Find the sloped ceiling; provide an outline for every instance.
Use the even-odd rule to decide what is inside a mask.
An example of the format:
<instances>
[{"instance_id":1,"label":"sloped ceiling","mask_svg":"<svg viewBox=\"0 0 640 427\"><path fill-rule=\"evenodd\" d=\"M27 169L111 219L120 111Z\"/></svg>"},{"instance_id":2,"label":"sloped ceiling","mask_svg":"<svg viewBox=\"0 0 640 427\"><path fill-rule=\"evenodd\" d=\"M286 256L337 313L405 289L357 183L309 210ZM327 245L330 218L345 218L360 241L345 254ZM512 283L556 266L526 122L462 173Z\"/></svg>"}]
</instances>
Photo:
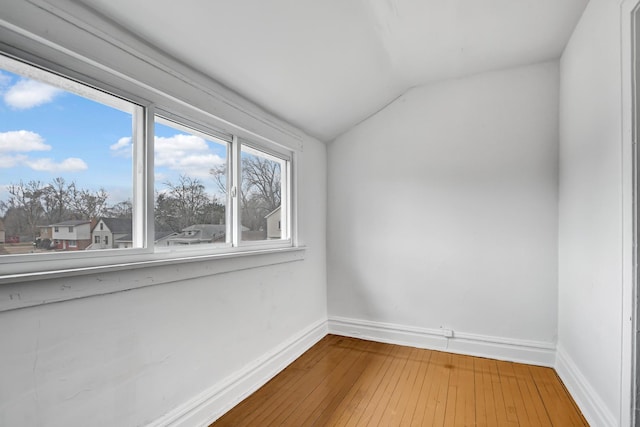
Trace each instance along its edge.
<instances>
[{"instance_id":1,"label":"sloped ceiling","mask_svg":"<svg viewBox=\"0 0 640 427\"><path fill-rule=\"evenodd\" d=\"M380 109L412 87L443 79L453 78L480 72L550 60L560 56L588 0L233 0L164 0L142 1L118 0L80 0L86 4L119 23L152 45L209 76L281 118L323 141L329 141Z\"/></svg>"}]
</instances>

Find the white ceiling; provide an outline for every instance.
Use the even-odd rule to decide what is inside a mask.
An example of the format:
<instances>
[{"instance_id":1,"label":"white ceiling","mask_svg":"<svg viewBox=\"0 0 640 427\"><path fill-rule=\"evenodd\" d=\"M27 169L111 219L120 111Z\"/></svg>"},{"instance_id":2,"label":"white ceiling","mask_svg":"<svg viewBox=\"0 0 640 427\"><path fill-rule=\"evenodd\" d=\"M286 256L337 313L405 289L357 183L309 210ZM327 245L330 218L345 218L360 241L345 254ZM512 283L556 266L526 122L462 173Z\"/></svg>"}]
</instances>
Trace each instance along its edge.
<instances>
[{"instance_id":1,"label":"white ceiling","mask_svg":"<svg viewBox=\"0 0 640 427\"><path fill-rule=\"evenodd\" d=\"M329 141L383 107L411 87L443 79L559 58L588 0L226 0L157 0L149 1L113 0L81 0L123 25L152 45L211 77L281 118L323 141Z\"/></svg>"}]
</instances>

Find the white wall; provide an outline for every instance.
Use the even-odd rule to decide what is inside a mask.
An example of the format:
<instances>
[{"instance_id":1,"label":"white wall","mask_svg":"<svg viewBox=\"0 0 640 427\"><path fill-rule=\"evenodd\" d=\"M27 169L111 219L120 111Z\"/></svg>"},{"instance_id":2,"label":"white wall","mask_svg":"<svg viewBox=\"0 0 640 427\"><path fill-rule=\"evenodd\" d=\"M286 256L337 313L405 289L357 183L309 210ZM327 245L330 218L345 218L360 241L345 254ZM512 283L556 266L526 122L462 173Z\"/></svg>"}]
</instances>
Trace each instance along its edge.
<instances>
[{"instance_id":1,"label":"white wall","mask_svg":"<svg viewBox=\"0 0 640 427\"><path fill-rule=\"evenodd\" d=\"M625 383L621 378L623 341L622 330L629 317L623 318L623 200L630 195L623 194L623 149L621 130L621 34L619 1L591 0L561 59L559 246L559 303L558 372L593 425L626 425L623 414L630 408L621 408L622 388Z\"/></svg>"},{"instance_id":2,"label":"white wall","mask_svg":"<svg viewBox=\"0 0 640 427\"><path fill-rule=\"evenodd\" d=\"M138 426L151 422L236 373L310 326L326 320L325 232L326 148L324 144L306 140L300 179L300 214L303 219L301 236L308 247L305 260L154 286L118 293L4 312L0 315L0 426ZM41 281L42 287L63 287L65 279ZM113 273L121 281L133 280L133 274ZM151 268L147 270L150 280L160 280ZM178 265L172 274L179 277L181 269L192 268ZM95 276L85 276L87 282L96 280Z\"/></svg>"},{"instance_id":3,"label":"white wall","mask_svg":"<svg viewBox=\"0 0 640 427\"><path fill-rule=\"evenodd\" d=\"M557 309L557 214L558 62L552 62L494 72L415 88L329 145L328 282L329 315L354 327L389 328L399 332L413 330L426 336L442 327L454 330L456 337L549 349L550 364L556 335ZM455 339L441 345L456 348ZM479 352L478 348L458 349L465 352ZM533 354L526 354L519 359L536 359ZM501 356L487 348L484 354Z\"/></svg>"},{"instance_id":4,"label":"white wall","mask_svg":"<svg viewBox=\"0 0 640 427\"><path fill-rule=\"evenodd\" d=\"M28 2L5 2L2 18L24 29L14 34L11 26L0 21L0 47L20 48L23 34L33 33L69 49L77 47L80 54L118 69L132 86L136 80L220 116L220 121L231 120L245 134L255 133L278 141L283 137L300 144L296 164L300 244L305 245L304 259L254 268L256 256L167 265L62 278L50 278L35 282L5 283L0 287L0 426L134 426L175 421L190 425L215 415L266 379L298 352L326 333L326 146L274 118L248 102L139 43L129 51L87 32L92 26L70 25ZM75 55L54 53L44 44L35 46L42 57L65 58L65 65L76 71L87 64ZM69 300L80 287L86 291L93 283L98 290L107 282L115 289L137 289ZM37 296L70 294L66 301L13 309L11 303L29 296L27 305L38 304ZM224 270L217 262L240 270L217 274L202 273ZM122 41L131 36L100 31ZM131 53L143 48L145 61ZM148 91L161 100L163 93ZM34 44L24 40L24 47Z\"/></svg>"}]
</instances>

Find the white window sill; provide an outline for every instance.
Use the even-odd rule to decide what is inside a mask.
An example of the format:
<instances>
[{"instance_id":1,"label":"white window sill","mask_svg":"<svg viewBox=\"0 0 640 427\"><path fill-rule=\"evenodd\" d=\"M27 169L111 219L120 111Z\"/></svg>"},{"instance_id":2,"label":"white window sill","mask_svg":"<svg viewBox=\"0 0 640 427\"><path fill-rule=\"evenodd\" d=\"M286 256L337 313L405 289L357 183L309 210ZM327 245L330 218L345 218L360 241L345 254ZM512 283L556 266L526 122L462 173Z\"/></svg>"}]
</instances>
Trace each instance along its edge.
<instances>
[{"instance_id":1,"label":"white window sill","mask_svg":"<svg viewBox=\"0 0 640 427\"><path fill-rule=\"evenodd\" d=\"M162 257L153 259L97 266L5 275L0 275L0 312L22 308L123 291L201 277L303 260L306 249L302 247L286 247L274 249L260 249L231 253L189 256L166 258ZM127 274L123 280L123 271Z\"/></svg>"}]
</instances>

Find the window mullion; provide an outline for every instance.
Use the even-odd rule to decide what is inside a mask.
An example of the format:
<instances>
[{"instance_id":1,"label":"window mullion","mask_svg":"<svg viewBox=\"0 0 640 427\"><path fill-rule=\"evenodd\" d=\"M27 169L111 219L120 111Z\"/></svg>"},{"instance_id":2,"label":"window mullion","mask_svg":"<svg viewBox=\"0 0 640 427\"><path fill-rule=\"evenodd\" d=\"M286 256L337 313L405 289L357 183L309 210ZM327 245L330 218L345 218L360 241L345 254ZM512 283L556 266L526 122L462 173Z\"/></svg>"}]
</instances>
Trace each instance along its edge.
<instances>
[{"instance_id":1,"label":"window mullion","mask_svg":"<svg viewBox=\"0 0 640 427\"><path fill-rule=\"evenodd\" d=\"M151 104L145 108L140 119L135 121L136 127L134 130L134 135L140 143L134 146L136 154L134 157L134 172L136 179L135 185L136 197L134 200L134 209L135 215L134 228L134 241L142 242L144 248L153 248L155 238L154 201L154 108Z\"/></svg>"},{"instance_id":2,"label":"window mullion","mask_svg":"<svg viewBox=\"0 0 640 427\"><path fill-rule=\"evenodd\" d=\"M241 144L236 136L233 137L231 152L231 166L229 176L230 180L230 184L228 187L232 202L231 217L230 221L231 227L232 244L235 248L240 244L242 227L241 220L241 206L240 202L241 192Z\"/></svg>"},{"instance_id":3,"label":"window mullion","mask_svg":"<svg viewBox=\"0 0 640 427\"><path fill-rule=\"evenodd\" d=\"M291 238L290 231L291 230L290 223L290 203L291 191L290 187L291 179L291 162L287 160L281 174L281 234L282 232L281 238L286 240Z\"/></svg>"}]
</instances>

